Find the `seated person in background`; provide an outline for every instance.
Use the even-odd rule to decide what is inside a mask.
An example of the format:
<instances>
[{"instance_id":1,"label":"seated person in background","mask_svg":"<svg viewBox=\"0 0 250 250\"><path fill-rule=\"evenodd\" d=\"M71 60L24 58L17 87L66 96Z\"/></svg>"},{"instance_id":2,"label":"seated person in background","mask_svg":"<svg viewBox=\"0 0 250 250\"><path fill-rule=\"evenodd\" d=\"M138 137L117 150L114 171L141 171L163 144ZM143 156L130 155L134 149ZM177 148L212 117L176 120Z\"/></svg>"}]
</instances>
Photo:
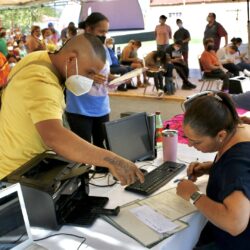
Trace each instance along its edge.
<instances>
[{"instance_id":1,"label":"seated person in background","mask_svg":"<svg viewBox=\"0 0 250 250\"><path fill-rule=\"evenodd\" d=\"M236 53L238 50L238 48L234 45L228 45L230 46L223 47L219 49L216 53L217 56L220 62L223 66L226 69L235 76L239 76L239 72L241 71L239 67L235 64L235 59Z\"/></svg>"},{"instance_id":2,"label":"seated person in background","mask_svg":"<svg viewBox=\"0 0 250 250\"><path fill-rule=\"evenodd\" d=\"M235 64L239 67L241 71L243 71L246 76L250 76L250 63L246 55L248 53L240 51L243 49L241 47L242 43L242 39L240 38L233 38L231 39L232 45L233 45L237 46L238 50L236 51Z\"/></svg>"},{"instance_id":3,"label":"seated person in background","mask_svg":"<svg viewBox=\"0 0 250 250\"><path fill-rule=\"evenodd\" d=\"M17 40L17 47L16 49L18 53L19 59L23 59L22 58L27 55L27 51L24 44L23 40Z\"/></svg>"},{"instance_id":4,"label":"seated person in background","mask_svg":"<svg viewBox=\"0 0 250 250\"><path fill-rule=\"evenodd\" d=\"M134 42L130 42L123 50L121 56L121 64L131 66L133 70L134 69L139 68L144 68L143 61L137 57L137 51L141 46L141 42L139 41L132 41ZM143 76L143 83L141 82L140 77L139 75L137 78L137 86L140 87L144 87L143 84L149 84L146 77L146 73L144 71Z\"/></svg>"},{"instance_id":5,"label":"seated person in background","mask_svg":"<svg viewBox=\"0 0 250 250\"><path fill-rule=\"evenodd\" d=\"M146 72L147 76L155 78L154 79L154 83L160 97L164 92L167 93L167 90L166 85L170 85L174 87L173 79L173 75L172 74L174 66L168 62L168 60L165 52L161 51L151 51L145 58L145 65L148 69ZM163 75L165 78L165 86L163 86ZM171 92L174 92L174 88L173 91Z\"/></svg>"},{"instance_id":6,"label":"seated person in background","mask_svg":"<svg viewBox=\"0 0 250 250\"><path fill-rule=\"evenodd\" d=\"M77 35L77 28L75 27L68 27L67 32L67 39L71 39L72 37Z\"/></svg>"},{"instance_id":7,"label":"seated person in background","mask_svg":"<svg viewBox=\"0 0 250 250\"><path fill-rule=\"evenodd\" d=\"M208 221L201 233L197 244L194 250L203 250L207 249L220 250L249 250L250 228L249 220L250 216L250 132L250 126L241 123L232 101L226 93L215 93L212 95L203 96L193 100L185 113L183 126L185 135L188 140L188 144L198 150L204 153L217 152L214 162L194 162L189 165L187 172L189 179L180 181L177 188L177 194L187 201L190 200L193 204L208 220ZM199 188L194 183L199 176L209 175L206 194L198 193Z\"/></svg>"},{"instance_id":8,"label":"seated person in background","mask_svg":"<svg viewBox=\"0 0 250 250\"><path fill-rule=\"evenodd\" d=\"M182 56L181 48L182 44L182 41L175 41L173 45L172 43L166 50L166 54L167 53L176 70L183 82L182 89L186 89L187 90L196 88L196 85L192 84L188 79L189 73L189 69Z\"/></svg>"},{"instance_id":9,"label":"seated person in background","mask_svg":"<svg viewBox=\"0 0 250 250\"><path fill-rule=\"evenodd\" d=\"M7 83L7 79L11 69L8 63L8 61L6 57L5 57L3 53L0 52L0 70L1 68L0 73L0 89L1 91L1 88L5 86ZM0 100L0 108L1 106L1 98ZM1 92L0 91L0 96L1 96Z\"/></svg>"},{"instance_id":10,"label":"seated person in background","mask_svg":"<svg viewBox=\"0 0 250 250\"><path fill-rule=\"evenodd\" d=\"M132 70L133 69L129 66L121 65L118 60L118 59L115 54L113 49L114 45L114 39L112 38L107 38L105 42L105 44L107 48L112 62L110 66L110 73L115 75L117 74L122 75ZM121 84L117 89L121 91L125 91L128 89L136 89L138 88L134 86L130 84Z\"/></svg>"},{"instance_id":11,"label":"seated person in background","mask_svg":"<svg viewBox=\"0 0 250 250\"><path fill-rule=\"evenodd\" d=\"M9 65L11 69L15 66L18 61L17 57L13 54L8 54L6 57L6 58L8 61Z\"/></svg>"},{"instance_id":12,"label":"seated person in background","mask_svg":"<svg viewBox=\"0 0 250 250\"><path fill-rule=\"evenodd\" d=\"M200 62L202 67L204 71L204 76L210 78L217 78L223 80L222 91L228 91L229 87L229 76L226 74L227 70L223 67L218 58L214 49L214 43L213 39L208 39L204 41L204 45L205 49L200 58Z\"/></svg>"},{"instance_id":13,"label":"seated person in background","mask_svg":"<svg viewBox=\"0 0 250 250\"><path fill-rule=\"evenodd\" d=\"M247 91L247 92L239 94L235 94L231 96L237 108L245 109L250 111L250 91ZM243 123L250 124L250 118L244 115L240 117L240 118Z\"/></svg>"},{"instance_id":14,"label":"seated person in background","mask_svg":"<svg viewBox=\"0 0 250 250\"><path fill-rule=\"evenodd\" d=\"M46 50L50 52L54 52L56 50L57 46L52 39L52 33L50 29L48 28L44 28L43 30L42 28L41 34L42 32L42 37L43 37L42 41L46 47Z\"/></svg>"},{"instance_id":15,"label":"seated person in background","mask_svg":"<svg viewBox=\"0 0 250 250\"><path fill-rule=\"evenodd\" d=\"M60 39L61 39L63 44L68 40L68 36L67 32L68 34L68 29L74 29L74 27L77 31L77 27L76 29L74 22L69 22L68 26L62 29L61 31L61 35Z\"/></svg>"},{"instance_id":16,"label":"seated person in background","mask_svg":"<svg viewBox=\"0 0 250 250\"><path fill-rule=\"evenodd\" d=\"M35 26L37 25L33 26L32 25L31 31L31 35L27 36L26 40L26 44L27 52L30 53L34 51L45 50L46 50L46 46L45 45L40 39L41 33L40 26Z\"/></svg>"}]
</instances>

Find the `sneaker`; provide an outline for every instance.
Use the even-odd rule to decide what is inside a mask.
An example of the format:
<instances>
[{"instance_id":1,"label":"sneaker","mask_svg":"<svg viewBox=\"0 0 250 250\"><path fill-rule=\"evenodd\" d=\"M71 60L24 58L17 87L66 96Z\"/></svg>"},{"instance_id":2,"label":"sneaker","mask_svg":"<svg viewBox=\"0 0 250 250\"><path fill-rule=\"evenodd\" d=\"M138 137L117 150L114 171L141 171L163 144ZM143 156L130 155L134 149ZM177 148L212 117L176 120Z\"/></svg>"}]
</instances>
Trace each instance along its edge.
<instances>
[{"instance_id":1,"label":"sneaker","mask_svg":"<svg viewBox=\"0 0 250 250\"><path fill-rule=\"evenodd\" d=\"M125 84L121 84L123 85L118 86L117 90L120 91L127 91L127 88Z\"/></svg>"},{"instance_id":2,"label":"sneaker","mask_svg":"<svg viewBox=\"0 0 250 250\"><path fill-rule=\"evenodd\" d=\"M188 90L196 88L197 86L189 82L185 82L187 83L183 83L182 88L184 90Z\"/></svg>"},{"instance_id":3,"label":"sneaker","mask_svg":"<svg viewBox=\"0 0 250 250\"><path fill-rule=\"evenodd\" d=\"M250 77L250 71L246 69L245 68L243 72L246 76Z\"/></svg>"},{"instance_id":4,"label":"sneaker","mask_svg":"<svg viewBox=\"0 0 250 250\"><path fill-rule=\"evenodd\" d=\"M163 90L159 89L158 89L157 93L159 97L162 96L163 96L164 92Z\"/></svg>"},{"instance_id":5,"label":"sneaker","mask_svg":"<svg viewBox=\"0 0 250 250\"><path fill-rule=\"evenodd\" d=\"M127 84L127 89L133 89L131 90L136 89L137 89L137 87L130 84Z\"/></svg>"}]
</instances>

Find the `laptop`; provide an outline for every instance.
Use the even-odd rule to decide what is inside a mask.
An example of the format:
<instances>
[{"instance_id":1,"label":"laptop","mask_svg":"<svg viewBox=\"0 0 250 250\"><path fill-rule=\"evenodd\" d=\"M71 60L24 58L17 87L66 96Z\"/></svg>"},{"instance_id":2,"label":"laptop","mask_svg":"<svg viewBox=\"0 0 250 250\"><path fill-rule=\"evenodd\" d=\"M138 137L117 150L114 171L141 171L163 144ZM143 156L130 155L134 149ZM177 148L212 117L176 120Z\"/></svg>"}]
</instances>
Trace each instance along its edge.
<instances>
[{"instance_id":1,"label":"laptop","mask_svg":"<svg viewBox=\"0 0 250 250\"><path fill-rule=\"evenodd\" d=\"M46 248L38 245L33 242L30 227L21 188L20 184L15 184L0 190L0 250L46 250Z\"/></svg>"}]
</instances>

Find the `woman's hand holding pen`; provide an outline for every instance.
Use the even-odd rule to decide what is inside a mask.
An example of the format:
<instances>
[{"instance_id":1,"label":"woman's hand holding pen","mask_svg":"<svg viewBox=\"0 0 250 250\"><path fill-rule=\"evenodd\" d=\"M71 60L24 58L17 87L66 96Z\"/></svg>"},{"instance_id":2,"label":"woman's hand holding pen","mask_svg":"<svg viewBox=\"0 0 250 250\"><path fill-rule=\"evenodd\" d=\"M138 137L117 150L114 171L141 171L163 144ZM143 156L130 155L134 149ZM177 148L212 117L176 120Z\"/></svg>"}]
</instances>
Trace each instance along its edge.
<instances>
[{"instance_id":1,"label":"woman's hand holding pen","mask_svg":"<svg viewBox=\"0 0 250 250\"><path fill-rule=\"evenodd\" d=\"M188 167L187 172L187 176L188 174L189 180L190 180L194 182L198 179L197 178L205 174L208 174L210 169L212 165L212 162L202 162L204 163L196 162L192 162Z\"/></svg>"}]
</instances>

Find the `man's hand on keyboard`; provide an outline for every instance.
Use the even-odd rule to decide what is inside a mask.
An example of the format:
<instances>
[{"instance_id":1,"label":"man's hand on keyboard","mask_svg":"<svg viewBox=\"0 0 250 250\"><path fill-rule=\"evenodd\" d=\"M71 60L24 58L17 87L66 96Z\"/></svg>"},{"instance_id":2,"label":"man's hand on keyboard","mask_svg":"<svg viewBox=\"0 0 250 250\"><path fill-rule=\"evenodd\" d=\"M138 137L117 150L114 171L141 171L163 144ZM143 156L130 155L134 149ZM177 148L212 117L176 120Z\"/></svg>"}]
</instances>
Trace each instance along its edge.
<instances>
[{"instance_id":1,"label":"man's hand on keyboard","mask_svg":"<svg viewBox=\"0 0 250 250\"><path fill-rule=\"evenodd\" d=\"M144 175L137 166L133 163L121 157L117 157L115 156L112 158L106 157L105 160L109 162L111 166L109 169L112 175L118 179L121 183L121 185L129 185L133 183L137 180L139 179L140 182L144 182Z\"/></svg>"}]
</instances>

